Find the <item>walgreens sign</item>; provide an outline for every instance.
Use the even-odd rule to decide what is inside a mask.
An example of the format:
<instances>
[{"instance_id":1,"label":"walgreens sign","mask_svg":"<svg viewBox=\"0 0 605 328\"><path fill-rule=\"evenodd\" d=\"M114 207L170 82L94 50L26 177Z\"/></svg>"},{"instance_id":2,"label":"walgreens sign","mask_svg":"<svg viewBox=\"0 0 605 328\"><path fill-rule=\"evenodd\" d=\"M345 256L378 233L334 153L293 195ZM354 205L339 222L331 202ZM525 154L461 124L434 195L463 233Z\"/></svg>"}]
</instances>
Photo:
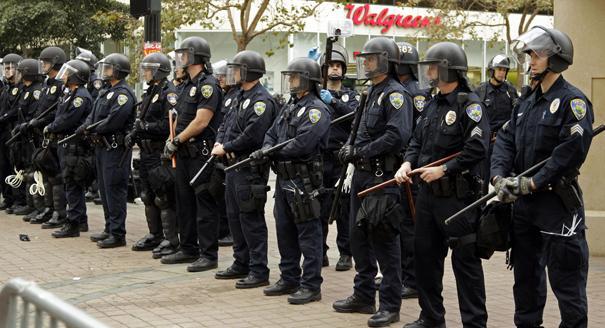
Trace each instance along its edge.
<instances>
[{"instance_id":1,"label":"walgreens sign","mask_svg":"<svg viewBox=\"0 0 605 328\"><path fill-rule=\"evenodd\" d=\"M362 5L358 4L346 4L345 9L347 12L346 17L352 20L354 25L376 26L378 27L382 26L381 33L386 33L393 27L408 29L409 28L425 28L431 25L439 25L442 19L438 16L435 17L431 16L409 15L395 14L391 13L391 8L384 8L379 12L372 12L369 4Z\"/></svg>"}]
</instances>

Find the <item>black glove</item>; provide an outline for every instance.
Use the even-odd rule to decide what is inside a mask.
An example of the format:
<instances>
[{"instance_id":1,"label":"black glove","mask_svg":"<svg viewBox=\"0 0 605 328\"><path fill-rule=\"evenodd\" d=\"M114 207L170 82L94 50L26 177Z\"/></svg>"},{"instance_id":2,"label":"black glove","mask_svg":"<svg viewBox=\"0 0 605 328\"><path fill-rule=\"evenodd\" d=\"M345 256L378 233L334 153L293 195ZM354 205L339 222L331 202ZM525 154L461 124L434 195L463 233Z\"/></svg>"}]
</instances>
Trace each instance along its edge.
<instances>
[{"instance_id":1,"label":"black glove","mask_svg":"<svg viewBox=\"0 0 605 328\"><path fill-rule=\"evenodd\" d=\"M250 158L256 161L258 161L265 160L267 157L263 149L262 149L254 151L250 154Z\"/></svg>"},{"instance_id":2,"label":"black glove","mask_svg":"<svg viewBox=\"0 0 605 328\"><path fill-rule=\"evenodd\" d=\"M133 133L130 133L126 135L124 141L126 147L128 148L132 148L134 145L136 141L136 139Z\"/></svg>"},{"instance_id":3,"label":"black glove","mask_svg":"<svg viewBox=\"0 0 605 328\"><path fill-rule=\"evenodd\" d=\"M82 135L86 133L86 128L90 125L88 124L83 124L77 128L74 133L74 134L78 135Z\"/></svg>"},{"instance_id":4,"label":"black glove","mask_svg":"<svg viewBox=\"0 0 605 328\"><path fill-rule=\"evenodd\" d=\"M134 123L134 128L137 132L146 131L146 125L142 120L138 119L136 119Z\"/></svg>"},{"instance_id":5,"label":"black glove","mask_svg":"<svg viewBox=\"0 0 605 328\"><path fill-rule=\"evenodd\" d=\"M344 145L340 150L338 156L341 163L345 164L353 161L359 157L358 152L358 151L354 146L348 145Z\"/></svg>"}]
</instances>

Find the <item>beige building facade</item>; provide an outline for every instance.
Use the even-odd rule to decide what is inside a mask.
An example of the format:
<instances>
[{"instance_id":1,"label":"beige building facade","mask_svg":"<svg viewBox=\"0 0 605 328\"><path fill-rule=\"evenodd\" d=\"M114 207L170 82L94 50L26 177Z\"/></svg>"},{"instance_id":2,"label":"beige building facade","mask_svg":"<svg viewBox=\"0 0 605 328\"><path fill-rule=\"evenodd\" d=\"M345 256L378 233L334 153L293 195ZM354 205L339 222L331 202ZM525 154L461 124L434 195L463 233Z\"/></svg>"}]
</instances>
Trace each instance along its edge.
<instances>
[{"instance_id":1,"label":"beige building facade","mask_svg":"<svg viewBox=\"0 0 605 328\"><path fill-rule=\"evenodd\" d=\"M554 0L554 26L568 34L574 43L574 63L564 74L565 78L584 92L592 102L595 115L595 125L605 124L605 39L603 35L605 28L605 1L597 0ZM587 213L588 237L591 254L605 256L605 201L605 138L605 133L593 139L589 155L581 171L580 182L584 192L584 196Z\"/></svg>"}]
</instances>

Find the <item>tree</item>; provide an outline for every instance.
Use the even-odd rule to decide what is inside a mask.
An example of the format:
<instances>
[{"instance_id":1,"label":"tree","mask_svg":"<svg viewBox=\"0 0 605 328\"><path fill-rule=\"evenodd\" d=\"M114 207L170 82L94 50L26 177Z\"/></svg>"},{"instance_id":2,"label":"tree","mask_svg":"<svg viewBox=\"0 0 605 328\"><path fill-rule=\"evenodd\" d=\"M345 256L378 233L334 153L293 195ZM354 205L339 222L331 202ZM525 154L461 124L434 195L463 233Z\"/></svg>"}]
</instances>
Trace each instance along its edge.
<instances>
[{"instance_id":1,"label":"tree","mask_svg":"<svg viewBox=\"0 0 605 328\"><path fill-rule=\"evenodd\" d=\"M96 53L99 53L99 45L106 39L122 40L126 37L128 20L128 6L113 0L41 0L37 1L3 0L0 16L0 54L11 52L21 53L28 57L35 56L42 48L53 45L63 47L67 52L71 52L77 46L89 49Z\"/></svg>"},{"instance_id":2,"label":"tree","mask_svg":"<svg viewBox=\"0 0 605 328\"><path fill-rule=\"evenodd\" d=\"M162 42L163 46L171 47L174 40L174 32L180 27L197 23L206 28L210 28L228 21L238 52L246 49L251 42L258 37L271 35L276 36L278 32L285 32L275 48L280 48L287 45L287 34L302 31L304 27L304 19L314 15L317 8L324 0L311 2L274 0L163 0L162 7L162 28L163 36L168 42ZM268 49L266 55L272 55L274 49Z\"/></svg>"},{"instance_id":3,"label":"tree","mask_svg":"<svg viewBox=\"0 0 605 328\"><path fill-rule=\"evenodd\" d=\"M504 34L509 44L513 41L512 32L515 28L518 35L524 34L531 27L535 17L540 14L553 14L553 0L427 0L423 0L422 4L431 6L436 15L441 16L441 24L429 26L426 31L431 40L443 40L454 39L459 40L466 36L475 39L479 39L480 29L493 28L492 35L488 36L487 41L493 42L497 40L502 30L497 28L504 28ZM518 26L512 26L510 19L511 14L521 14ZM493 16L488 20L484 19L480 20L478 12L493 12ZM517 66L517 74L522 73L523 67ZM407 5L418 5L420 1L412 1ZM521 87L522 80L518 78L518 87Z\"/></svg>"}]
</instances>

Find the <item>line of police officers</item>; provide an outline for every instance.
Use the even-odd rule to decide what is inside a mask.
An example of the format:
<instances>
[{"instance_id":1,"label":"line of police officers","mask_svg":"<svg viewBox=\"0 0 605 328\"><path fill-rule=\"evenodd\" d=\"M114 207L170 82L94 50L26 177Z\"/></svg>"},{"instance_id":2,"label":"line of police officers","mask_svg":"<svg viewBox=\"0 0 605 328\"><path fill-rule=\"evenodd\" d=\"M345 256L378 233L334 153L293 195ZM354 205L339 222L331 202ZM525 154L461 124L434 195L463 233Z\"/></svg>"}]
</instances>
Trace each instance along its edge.
<instances>
[{"instance_id":1,"label":"line of police officers","mask_svg":"<svg viewBox=\"0 0 605 328\"><path fill-rule=\"evenodd\" d=\"M326 241L333 190L342 172L346 171L337 223L338 271L350 270L354 259L356 273L352 295L333 304L335 311L372 314L367 325L378 328L398 321L402 298L420 298L420 318L404 327L445 327L442 280L447 249L452 249L452 261L463 327L487 327L487 314L483 270L476 243L480 212L474 209L450 225L444 220L482 195L491 181L501 204L512 204L512 260L514 268L515 326L540 327L546 294L546 270L561 311L561 327L586 327L588 250L584 233L584 211L577 176L591 143L593 114L588 98L560 76L573 61L573 46L568 36L555 29L535 27L515 40L512 49L520 65L525 63L532 82L521 95L506 80L511 60L500 54L489 62L490 79L473 92L466 76L468 65L464 49L449 41L432 45L421 62L414 46L384 38L371 38L357 56L357 77L370 82L363 104L358 94L342 85L348 64L347 50L335 44L330 61L295 58L282 73L282 89L291 96L286 104L279 104L259 81L266 72L263 57L254 51L242 51L213 74L209 44L202 37L188 37L175 52L174 80L170 82L171 60L162 53L147 54L140 66L140 75L149 85L137 107L134 93L124 80L131 71L127 56L112 53L98 62L91 52L79 48L77 59L69 61L60 47L45 48L37 61L10 54L3 58L4 85L0 97L2 133L0 171L12 188L2 187L3 209L48 228L61 227L53 237L75 237L88 229L84 194L95 169L106 222L103 232L90 235L100 248L124 246L127 190L133 144L140 146L141 194L150 233L135 243L132 250L149 251L164 264L189 263L188 272L217 269L219 227L224 216L233 238L233 264L215 274L216 279L236 279L235 288L253 288L269 285L265 207L270 169L276 173L274 213L280 259L280 280L263 290L266 296L287 295L290 304L304 304L321 299L322 267L329 266ZM356 197L359 191L393 178L406 187L391 185L363 198ZM547 163L532 177L514 176L547 157ZM359 109L358 121L330 122ZM327 65L327 89L321 90L321 65ZM438 167L427 165L453 153L459 154ZM251 158L251 162L230 171L223 168ZM350 134L352 124L359 126L356 136ZM380 303L374 305L378 287ZM376 288L375 277L383 276Z\"/></svg>"}]
</instances>

